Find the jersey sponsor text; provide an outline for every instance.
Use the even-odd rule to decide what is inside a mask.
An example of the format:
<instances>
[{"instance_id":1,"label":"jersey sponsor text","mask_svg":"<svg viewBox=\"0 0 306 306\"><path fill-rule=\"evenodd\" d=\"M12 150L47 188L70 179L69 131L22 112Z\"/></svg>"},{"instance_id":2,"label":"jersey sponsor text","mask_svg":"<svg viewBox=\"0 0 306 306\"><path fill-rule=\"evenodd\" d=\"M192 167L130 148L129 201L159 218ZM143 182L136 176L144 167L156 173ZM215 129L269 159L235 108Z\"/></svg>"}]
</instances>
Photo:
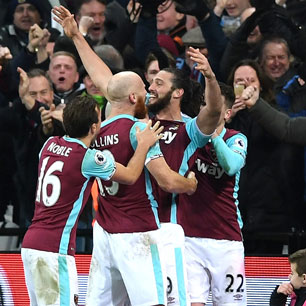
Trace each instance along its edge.
<instances>
[{"instance_id":1,"label":"jersey sponsor text","mask_svg":"<svg viewBox=\"0 0 306 306\"><path fill-rule=\"evenodd\" d=\"M206 164L199 159L196 160L197 169L199 172L206 173L215 177L215 179L220 179L224 173L225 172L220 166L216 166L212 164Z\"/></svg>"}]
</instances>

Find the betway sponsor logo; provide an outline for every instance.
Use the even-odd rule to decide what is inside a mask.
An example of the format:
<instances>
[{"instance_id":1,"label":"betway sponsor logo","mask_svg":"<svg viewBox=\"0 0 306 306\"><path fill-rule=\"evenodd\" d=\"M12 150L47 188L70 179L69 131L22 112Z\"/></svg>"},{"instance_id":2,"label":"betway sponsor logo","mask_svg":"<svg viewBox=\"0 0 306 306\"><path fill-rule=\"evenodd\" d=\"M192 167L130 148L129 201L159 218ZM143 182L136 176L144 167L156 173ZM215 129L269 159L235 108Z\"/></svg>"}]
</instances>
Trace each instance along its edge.
<instances>
[{"instance_id":1,"label":"betway sponsor logo","mask_svg":"<svg viewBox=\"0 0 306 306\"><path fill-rule=\"evenodd\" d=\"M217 165L210 164L206 164L199 159L196 160L197 169L198 171L212 176L216 178L214 179L220 179L225 171L219 166Z\"/></svg>"},{"instance_id":2,"label":"betway sponsor logo","mask_svg":"<svg viewBox=\"0 0 306 306\"><path fill-rule=\"evenodd\" d=\"M160 139L165 140L163 141L167 144L170 144L174 139L176 137L177 133L173 133L170 131L166 131L164 132L163 133L163 137Z\"/></svg>"}]
</instances>

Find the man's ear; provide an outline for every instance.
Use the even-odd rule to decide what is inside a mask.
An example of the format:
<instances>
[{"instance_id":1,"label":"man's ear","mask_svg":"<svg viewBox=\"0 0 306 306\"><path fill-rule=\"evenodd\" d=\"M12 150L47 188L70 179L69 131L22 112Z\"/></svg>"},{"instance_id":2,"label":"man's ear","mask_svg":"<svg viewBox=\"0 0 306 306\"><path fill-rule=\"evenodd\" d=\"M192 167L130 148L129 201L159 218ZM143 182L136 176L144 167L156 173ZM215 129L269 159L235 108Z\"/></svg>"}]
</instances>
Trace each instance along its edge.
<instances>
[{"instance_id":1,"label":"man's ear","mask_svg":"<svg viewBox=\"0 0 306 306\"><path fill-rule=\"evenodd\" d=\"M131 104L135 104L137 100L136 94L135 93L131 93L130 95L129 93L129 100Z\"/></svg>"},{"instance_id":2,"label":"man's ear","mask_svg":"<svg viewBox=\"0 0 306 306\"><path fill-rule=\"evenodd\" d=\"M98 125L97 123L93 123L90 128L90 133L93 135L95 135L96 131L97 131Z\"/></svg>"},{"instance_id":3,"label":"man's ear","mask_svg":"<svg viewBox=\"0 0 306 306\"><path fill-rule=\"evenodd\" d=\"M175 89L173 92L173 98L181 98L182 97L184 93L184 89Z\"/></svg>"},{"instance_id":4,"label":"man's ear","mask_svg":"<svg viewBox=\"0 0 306 306\"><path fill-rule=\"evenodd\" d=\"M304 273L302 274L303 280L303 284L306 285L306 274Z\"/></svg>"},{"instance_id":5,"label":"man's ear","mask_svg":"<svg viewBox=\"0 0 306 306\"><path fill-rule=\"evenodd\" d=\"M232 109L226 109L225 113L225 117L224 118L226 122L229 118L230 118L232 113Z\"/></svg>"}]
</instances>

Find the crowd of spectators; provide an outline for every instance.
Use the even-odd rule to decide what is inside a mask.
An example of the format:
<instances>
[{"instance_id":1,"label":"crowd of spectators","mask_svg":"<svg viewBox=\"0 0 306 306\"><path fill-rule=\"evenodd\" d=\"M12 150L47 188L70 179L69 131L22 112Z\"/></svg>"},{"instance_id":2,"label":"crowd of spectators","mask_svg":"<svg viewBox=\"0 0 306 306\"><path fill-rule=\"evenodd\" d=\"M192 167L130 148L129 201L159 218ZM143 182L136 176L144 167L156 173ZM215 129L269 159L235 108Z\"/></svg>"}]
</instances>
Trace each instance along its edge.
<instances>
[{"instance_id":1,"label":"crowd of spectators","mask_svg":"<svg viewBox=\"0 0 306 306\"><path fill-rule=\"evenodd\" d=\"M61 116L63 108L76 95L92 95L103 108L102 119L107 115L107 102L88 75L71 40L65 36L52 20L51 8L55 5L64 5L74 14L80 30L94 50L115 73L124 70L133 70L141 76L148 87L159 70L168 67L176 67L183 70L205 87L204 79L197 71L194 64L186 52L189 46L199 48L208 59L218 80L237 88L255 84L260 90L260 99L292 117L306 116L306 25L305 21L306 3L302 0L165 0L129 0L80 0L76 1L20 0L1 1L0 32L0 135L1 139L0 164L0 221L4 222L7 205L13 205L13 221L21 228L28 228L33 214L37 176L38 154L45 140L52 135L61 135L65 134ZM278 233L303 233L306 229L306 152L305 147L280 140L264 126L260 125L245 106L239 103L239 93L236 93L236 102L233 107L233 116L227 126L242 132L248 139L248 152L245 166L241 171L239 195L239 205L242 215L246 254L282 254L286 242L272 238ZM92 215L91 206L87 205L80 223L86 228L91 226ZM181 106L183 114L193 117L197 114L197 107L190 101ZM23 97L23 89L26 85L31 97ZM259 239L259 233L263 233L264 239Z\"/></svg>"}]
</instances>

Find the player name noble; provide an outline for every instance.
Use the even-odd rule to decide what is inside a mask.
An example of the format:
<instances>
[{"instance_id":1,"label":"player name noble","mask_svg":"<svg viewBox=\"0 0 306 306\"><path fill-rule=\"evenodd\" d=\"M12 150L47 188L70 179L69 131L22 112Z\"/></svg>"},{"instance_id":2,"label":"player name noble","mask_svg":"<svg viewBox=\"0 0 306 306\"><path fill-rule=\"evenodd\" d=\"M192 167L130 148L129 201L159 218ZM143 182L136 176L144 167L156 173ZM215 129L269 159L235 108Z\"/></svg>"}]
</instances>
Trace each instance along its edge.
<instances>
[{"instance_id":1,"label":"player name noble","mask_svg":"<svg viewBox=\"0 0 306 306\"><path fill-rule=\"evenodd\" d=\"M98 148L110 145L114 145L119 143L119 136L118 134L114 134L112 135L107 135L102 137L98 137L95 141L94 143L94 147Z\"/></svg>"},{"instance_id":2,"label":"player name noble","mask_svg":"<svg viewBox=\"0 0 306 306\"><path fill-rule=\"evenodd\" d=\"M71 147L62 146L58 145L54 142L52 142L49 146L47 150L55 154L68 157L72 149Z\"/></svg>"}]
</instances>

